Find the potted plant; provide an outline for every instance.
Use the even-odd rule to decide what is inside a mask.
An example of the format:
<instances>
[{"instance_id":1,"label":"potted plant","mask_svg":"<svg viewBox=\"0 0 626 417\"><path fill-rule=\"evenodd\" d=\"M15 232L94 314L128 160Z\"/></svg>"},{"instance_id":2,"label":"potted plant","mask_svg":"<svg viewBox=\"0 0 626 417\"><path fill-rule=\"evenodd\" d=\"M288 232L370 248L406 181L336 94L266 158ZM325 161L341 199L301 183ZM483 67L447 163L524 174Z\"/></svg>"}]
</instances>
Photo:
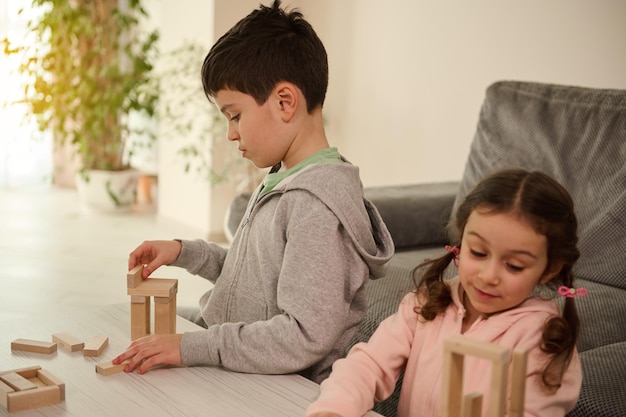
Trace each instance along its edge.
<instances>
[{"instance_id":1,"label":"potted plant","mask_svg":"<svg viewBox=\"0 0 626 417\"><path fill-rule=\"evenodd\" d=\"M154 115L157 106L158 90L157 80L153 76L153 64L157 56L158 31L142 32L142 19L148 15L139 0L33 0L32 4L39 12L29 23L32 47L22 47L26 58L19 70L28 77L24 90L30 116L35 117L40 131L51 130L56 145L68 147L78 166L76 181L79 194L87 207L99 209L117 209L129 207L134 200L138 173L130 168L128 161L134 151L128 147L131 135L147 135L151 138L149 119Z\"/></svg>"}]
</instances>

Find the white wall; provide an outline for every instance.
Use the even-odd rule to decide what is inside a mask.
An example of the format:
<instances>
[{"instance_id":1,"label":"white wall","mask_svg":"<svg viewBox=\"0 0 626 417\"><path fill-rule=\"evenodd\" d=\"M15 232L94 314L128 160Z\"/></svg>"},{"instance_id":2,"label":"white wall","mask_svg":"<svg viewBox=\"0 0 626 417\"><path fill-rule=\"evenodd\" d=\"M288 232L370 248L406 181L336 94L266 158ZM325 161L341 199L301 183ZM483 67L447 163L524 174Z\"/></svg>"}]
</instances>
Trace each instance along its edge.
<instances>
[{"instance_id":1,"label":"white wall","mask_svg":"<svg viewBox=\"0 0 626 417\"><path fill-rule=\"evenodd\" d=\"M166 138L160 137L158 143L158 212L160 221L177 224L184 228L197 230L199 237L207 237L211 232L210 212L211 190L210 184L202 181L191 175L184 173L182 160L176 153L189 138ZM155 21L159 22L160 32L160 49L164 54L180 46L184 41L197 41L207 45L207 49L213 42L214 2L207 0L187 0L183 2L161 1L151 0L151 8L149 12ZM204 57L198 57L197 61L187 64L198 68L198 75ZM165 91L164 100L178 93L164 86Z\"/></svg>"},{"instance_id":2,"label":"white wall","mask_svg":"<svg viewBox=\"0 0 626 417\"><path fill-rule=\"evenodd\" d=\"M329 31L320 34L329 49L331 76L326 114L332 139L352 162L360 166L364 185L378 185L453 180L461 177L485 90L492 82L503 79L525 80L594 87L626 89L626 2L619 0L586 1L556 0L552 1L534 0L507 2L496 0L453 1L399 0L384 3L372 0L353 0L347 3L327 1L324 5L329 20L346 24L320 25ZM317 1L302 2L305 13Z\"/></svg>"},{"instance_id":3,"label":"white wall","mask_svg":"<svg viewBox=\"0 0 626 417\"><path fill-rule=\"evenodd\" d=\"M453 180L461 178L486 87L496 80L512 79L606 88L626 88L626 3L622 0L530 0L515 2L503 2L499 0L476 0L469 2L454 0L396 0L390 3L376 0L284 0L284 5L298 7L312 24L325 44L329 55L330 81L325 110L329 139L349 160L360 166L365 186ZM218 36L259 5L260 0L188 0L178 3L162 1L164 26L171 34L200 25L202 34L211 29ZM204 199L186 177L161 184L159 203L162 216L185 217L181 205L194 204L193 199ZM171 175L172 165L161 162L161 178ZM184 18L176 18L182 8L195 11ZM198 225L209 229L217 227L215 221L209 225ZM210 18L214 1L214 30Z\"/></svg>"}]
</instances>

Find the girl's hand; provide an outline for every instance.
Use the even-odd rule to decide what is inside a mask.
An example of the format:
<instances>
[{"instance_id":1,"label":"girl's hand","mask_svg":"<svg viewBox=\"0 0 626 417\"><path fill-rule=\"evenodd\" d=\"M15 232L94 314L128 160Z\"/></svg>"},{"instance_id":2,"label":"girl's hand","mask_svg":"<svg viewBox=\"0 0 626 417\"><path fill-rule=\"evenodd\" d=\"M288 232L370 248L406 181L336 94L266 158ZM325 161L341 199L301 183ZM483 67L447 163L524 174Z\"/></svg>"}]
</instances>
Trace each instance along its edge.
<instances>
[{"instance_id":1,"label":"girl's hand","mask_svg":"<svg viewBox=\"0 0 626 417\"><path fill-rule=\"evenodd\" d=\"M153 367L165 364L178 366L182 365L180 350L180 344L183 334L160 334L147 336L133 341L127 350L112 360L113 364L119 364L127 360L131 361L124 368L124 372L131 372L137 367L137 374L143 374Z\"/></svg>"},{"instance_id":2,"label":"girl's hand","mask_svg":"<svg viewBox=\"0 0 626 417\"><path fill-rule=\"evenodd\" d=\"M318 412L307 417L343 417L340 415L335 413L329 412Z\"/></svg>"}]
</instances>

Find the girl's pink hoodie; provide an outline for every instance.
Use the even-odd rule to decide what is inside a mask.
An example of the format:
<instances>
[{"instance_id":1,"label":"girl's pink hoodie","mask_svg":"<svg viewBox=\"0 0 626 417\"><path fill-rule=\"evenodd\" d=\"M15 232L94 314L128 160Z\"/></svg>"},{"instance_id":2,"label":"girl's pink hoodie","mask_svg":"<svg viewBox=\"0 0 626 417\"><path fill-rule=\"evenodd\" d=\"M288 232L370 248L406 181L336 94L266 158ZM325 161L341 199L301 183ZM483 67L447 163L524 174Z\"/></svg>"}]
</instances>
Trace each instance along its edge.
<instances>
[{"instance_id":1,"label":"girl's pink hoodie","mask_svg":"<svg viewBox=\"0 0 626 417\"><path fill-rule=\"evenodd\" d=\"M457 277L447 282L451 285L453 301L445 312L432 321L418 320L418 315L413 311L419 301L414 293L407 294L402 301L397 313L384 320L368 342L355 345L346 358L335 361L331 376L322 382L320 396L307 410L307 416L320 411L331 411L346 417L360 417L373 407L375 401L382 401L392 393L401 371L405 371L398 407L398 417L435 417L439 415L443 356L443 342L448 336L461 334L461 325L465 310L460 299L461 288ZM525 402L525 416L557 417L563 416L575 406L579 395L582 379L580 362L576 350L563 377L561 387L554 393L549 393L542 389L541 375L548 357L539 348L544 321L551 316L559 314L555 302L536 298L529 298L518 307L477 321L464 333L465 337L493 343L507 348L511 351L518 347L529 348ZM485 415L489 401L490 363L485 360L468 356L465 359L464 394L477 391L484 394L482 415Z\"/></svg>"}]
</instances>

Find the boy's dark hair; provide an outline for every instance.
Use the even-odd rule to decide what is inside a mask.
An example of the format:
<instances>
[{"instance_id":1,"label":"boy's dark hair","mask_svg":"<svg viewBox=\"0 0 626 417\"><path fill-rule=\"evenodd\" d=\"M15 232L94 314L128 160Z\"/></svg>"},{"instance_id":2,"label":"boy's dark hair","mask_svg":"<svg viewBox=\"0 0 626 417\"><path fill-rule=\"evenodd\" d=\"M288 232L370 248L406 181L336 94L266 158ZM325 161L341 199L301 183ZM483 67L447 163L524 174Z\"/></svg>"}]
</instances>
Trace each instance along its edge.
<instances>
[{"instance_id":1,"label":"boy's dark hair","mask_svg":"<svg viewBox=\"0 0 626 417\"><path fill-rule=\"evenodd\" d=\"M251 95L259 105L264 103L278 82L285 81L295 84L302 92L306 100L309 113L318 106L323 107L328 83L328 63L325 48L312 27L298 10L286 11L280 8L281 0L275 0L270 8L262 5L237 23L214 44L205 59L202 68L202 80L205 93L210 101L219 90L227 88Z\"/></svg>"},{"instance_id":2,"label":"boy's dark hair","mask_svg":"<svg viewBox=\"0 0 626 417\"><path fill-rule=\"evenodd\" d=\"M545 285L556 295L558 286L563 285L570 288L574 287L572 268L579 257L577 229L577 223L572 200L567 190L556 181L544 173L536 171L531 172L520 169L510 169L496 172L485 178L466 196L449 225L453 244L460 246L461 238L470 214L477 208L485 209L492 213L512 213L526 220L541 234L547 237L548 270L555 265L562 265L559 273ZM565 298L562 316L551 317L545 324L543 331L541 349L552 356L541 376L545 387L554 392L560 385L562 376L571 359L578 334L579 321L573 298ZM418 294L425 294L427 298L424 305L416 312L426 320L432 320L439 314L443 312L452 301L449 287L444 283L443 272L455 256L451 253L446 253L442 257L424 262L415 271L424 270L421 280L416 285Z\"/></svg>"}]
</instances>

